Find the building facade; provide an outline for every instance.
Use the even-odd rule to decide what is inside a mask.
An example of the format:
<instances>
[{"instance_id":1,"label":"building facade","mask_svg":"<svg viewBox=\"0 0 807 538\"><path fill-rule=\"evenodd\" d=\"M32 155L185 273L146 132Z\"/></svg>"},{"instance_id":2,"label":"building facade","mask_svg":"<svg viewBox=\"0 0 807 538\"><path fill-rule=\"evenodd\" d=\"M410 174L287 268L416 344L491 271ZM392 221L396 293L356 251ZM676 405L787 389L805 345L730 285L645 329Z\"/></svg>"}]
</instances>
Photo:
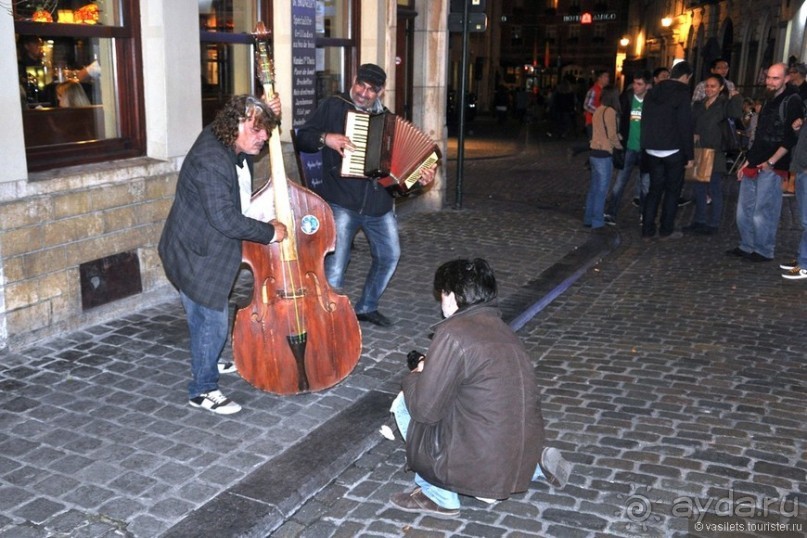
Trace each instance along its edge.
<instances>
[{"instance_id":1,"label":"building facade","mask_svg":"<svg viewBox=\"0 0 807 538\"><path fill-rule=\"evenodd\" d=\"M730 65L729 77L745 96L753 97L761 93L764 86L764 74L767 67L776 62L807 61L807 38L805 31L807 8L803 0L746 0L742 1L690 0L652 0L630 3L626 35L628 39L623 69L627 71L642 68L669 67L677 59L687 59L693 66L697 82L709 71L709 65L714 59L721 58L728 60Z\"/></svg>"},{"instance_id":2,"label":"building facade","mask_svg":"<svg viewBox=\"0 0 807 538\"><path fill-rule=\"evenodd\" d=\"M289 133L326 95L347 89L360 63L375 62L389 74L384 104L409 118L445 150L447 1L417 0L131 0L124 2L63 1L58 2L16 2L0 12L0 66L21 76L0 80L0 95L7 108L0 121L4 165L0 173L0 351L11 350L63 332L94 324L174 297L175 292L165 278L156 249L182 161L202 127L231 94L258 92L253 58L255 21L264 20L271 36L276 88L283 102L282 140L288 176L298 177ZM440 173L434 186L425 194L402 204L407 211L440 209L445 187ZM63 107L62 87L82 86L88 102L76 107ZM269 178L265 157L256 166L256 188Z\"/></svg>"}]
</instances>

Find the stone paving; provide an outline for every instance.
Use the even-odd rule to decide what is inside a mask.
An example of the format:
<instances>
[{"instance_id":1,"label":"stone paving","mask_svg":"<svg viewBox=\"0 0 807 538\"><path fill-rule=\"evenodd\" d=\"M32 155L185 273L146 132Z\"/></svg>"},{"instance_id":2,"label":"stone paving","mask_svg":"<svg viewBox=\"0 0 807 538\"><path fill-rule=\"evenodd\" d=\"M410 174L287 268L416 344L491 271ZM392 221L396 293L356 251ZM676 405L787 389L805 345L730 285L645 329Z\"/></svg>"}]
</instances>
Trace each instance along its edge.
<instances>
[{"instance_id":1,"label":"stone paving","mask_svg":"<svg viewBox=\"0 0 807 538\"><path fill-rule=\"evenodd\" d=\"M748 522L726 499L768 509L778 521L804 522L807 511L807 436L803 410L807 388L805 283L784 283L775 264L749 264L723 255L736 241L731 198L721 235L647 244L639 242L636 215L627 197L617 229L622 245L519 331L534 358L541 385L548 440L576 464L570 484L560 492L542 484L491 507L467 498L459 519L443 520L398 511L387 501L392 493L411 487L412 474L404 471L403 443L374 438L369 450L329 478L330 482L293 510L272 536L686 536L696 523ZM342 384L321 393L282 398L257 391L235 375L222 379L222 389L246 409L227 418L189 408L185 398L188 366L186 326L177 300L14 353L0 354L0 536L161 536L282 456L299 441L339 415L368 393L396 393L406 351L428 345L428 327L438 319L439 309L429 291L433 269L445 259L482 255L491 261L500 283L502 304L515 304L529 282L591 237L580 224L587 182L582 156L568 163L564 144L524 132L496 158L467 162L462 211L409 215L400 222L404 256L381 309L398 321L394 331L362 325L364 350L359 365ZM359 238L347 281L354 300L370 254ZM792 254L799 232L786 203L779 238L781 258ZM711 536L806 536L807 523L796 533L703 534ZM237 297L248 295L249 278L240 279ZM233 535L263 536L270 532L254 530ZM726 190L736 197L736 184L726 181ZM193 536L209 535L202 526ZM689 207L678 220L685 225ZM506 318L519 313L505 308Z\"/></svg>"},{"instance_id":2,"label":"stone paving","mask_svg":"<svg viewBox=\"0 0 807 538\"><path fill-rule=\"evenodd\" d=\"M536 362L549 443L559 448L575 464L573 478L562 491L536 482L530 490L493 506L465 497L460 518L447 520L399 511L387 501L392 493L413 487L413 474L406 471L402 441L384 441L357 461L292 516L273 536L547 536L570 537L633 536L807 536L807 434L804 409L807 393L807 313L804 283L784 282L774 263L753 264L724 256L724 251L736 245L736 230L732 221L737 184L727 180L725 187L730 196L722 234L711 237L691 237L646 245L639 240L637 212L626 203L619 224L622 246L519 331ZM464 198L468 208L518 200L546 214L547 207L581 215L585 183L559 169L582 167L582 157L567 166L543 160L554 148L541 142L517 158L477 164L476 176L494 184L486 197L483 185L472 181ZM792 221L793 200L786 200L779 237L781 258L788 257L797 243L799 229ZM686 225L691 209L684 209L679 221Z\"/></svg>"}]
</instances>

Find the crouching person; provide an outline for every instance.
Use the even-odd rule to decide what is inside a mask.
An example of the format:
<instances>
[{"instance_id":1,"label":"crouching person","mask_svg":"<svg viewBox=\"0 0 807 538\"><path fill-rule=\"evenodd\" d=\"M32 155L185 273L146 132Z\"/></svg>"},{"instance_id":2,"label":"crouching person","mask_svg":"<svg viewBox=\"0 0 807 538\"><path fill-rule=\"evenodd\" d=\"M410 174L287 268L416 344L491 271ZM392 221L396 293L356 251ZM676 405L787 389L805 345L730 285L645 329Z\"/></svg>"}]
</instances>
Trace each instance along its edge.
<instances>
[{"instance_id":1,"label":"crouching person","mask_svg":"<svg viewBox=\"0 0 807 538\"><path fill-rule=\"evenodd\" d=\"M543 478L560 487L565 486L571 467L556 448L544 448L544 431L538 391L532 363L520 340L503 321L495 302L497 288L493 271L484 259L450 261L439 267L434 277L434 292L440 299L444 319L434 327L434 337L424 359L403 381L403 390L391 408L406 445L407 464L415 473L416 489L392 495L391 502L402 510L449 518L459 515L460 493L490 503L527 490L531 481Z\"/></svg>"}]
</instances>

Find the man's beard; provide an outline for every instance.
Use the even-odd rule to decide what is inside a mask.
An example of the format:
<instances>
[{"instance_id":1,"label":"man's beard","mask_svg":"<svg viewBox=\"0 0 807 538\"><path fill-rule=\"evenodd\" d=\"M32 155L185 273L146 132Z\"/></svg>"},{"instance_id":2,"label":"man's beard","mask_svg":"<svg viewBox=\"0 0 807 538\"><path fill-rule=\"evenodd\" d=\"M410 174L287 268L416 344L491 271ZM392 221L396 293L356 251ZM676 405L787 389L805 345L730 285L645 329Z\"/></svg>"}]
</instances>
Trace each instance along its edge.
<instances>
[{"instance_id":1,"label":"man's beard","mask_svg":"<svg viewBox=\"0 0 807 538\"><path fill-rule=\"evenodd\" d=\"M770 89L766 87L766 88L763 94L763 97L767 100L773 99L777 94L779 90L775 89Z\"/></svg>"}]
</instances>

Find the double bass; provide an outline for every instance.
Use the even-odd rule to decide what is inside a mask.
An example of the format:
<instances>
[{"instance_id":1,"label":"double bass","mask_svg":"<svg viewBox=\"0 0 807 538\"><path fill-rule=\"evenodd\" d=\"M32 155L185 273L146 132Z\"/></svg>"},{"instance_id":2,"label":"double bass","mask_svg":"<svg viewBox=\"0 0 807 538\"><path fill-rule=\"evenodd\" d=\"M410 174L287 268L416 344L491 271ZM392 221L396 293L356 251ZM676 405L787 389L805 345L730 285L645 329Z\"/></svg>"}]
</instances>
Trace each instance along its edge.
<instances>
[{"instance_id":1,"label":"double bass","mask_svg":"<svg viewBox=\"0 0 807 538\"><path fill-rule=\"evenodd\" d=\"M244 241L242 259L251 270L254 280L251 302L237 311L233 331L233 355L238 371L243 378L258 389L282 395L321 390L335 385L349 374L358 362L361 352L361 332L354 310L347 296L337 293L330 287L324 272L324 256L334 249L336 236L332 211L326 202L316 194L286 178L278 127L274 127L268 140L271 180L251 197L250 207L254 204L271 205L275 218L286 226L288 234L284 241L265 245ZM274 95L274 76L267 42L268 32L260 21L256 28L256 69L266 96Z\"/></svg>"}]
</instances>

